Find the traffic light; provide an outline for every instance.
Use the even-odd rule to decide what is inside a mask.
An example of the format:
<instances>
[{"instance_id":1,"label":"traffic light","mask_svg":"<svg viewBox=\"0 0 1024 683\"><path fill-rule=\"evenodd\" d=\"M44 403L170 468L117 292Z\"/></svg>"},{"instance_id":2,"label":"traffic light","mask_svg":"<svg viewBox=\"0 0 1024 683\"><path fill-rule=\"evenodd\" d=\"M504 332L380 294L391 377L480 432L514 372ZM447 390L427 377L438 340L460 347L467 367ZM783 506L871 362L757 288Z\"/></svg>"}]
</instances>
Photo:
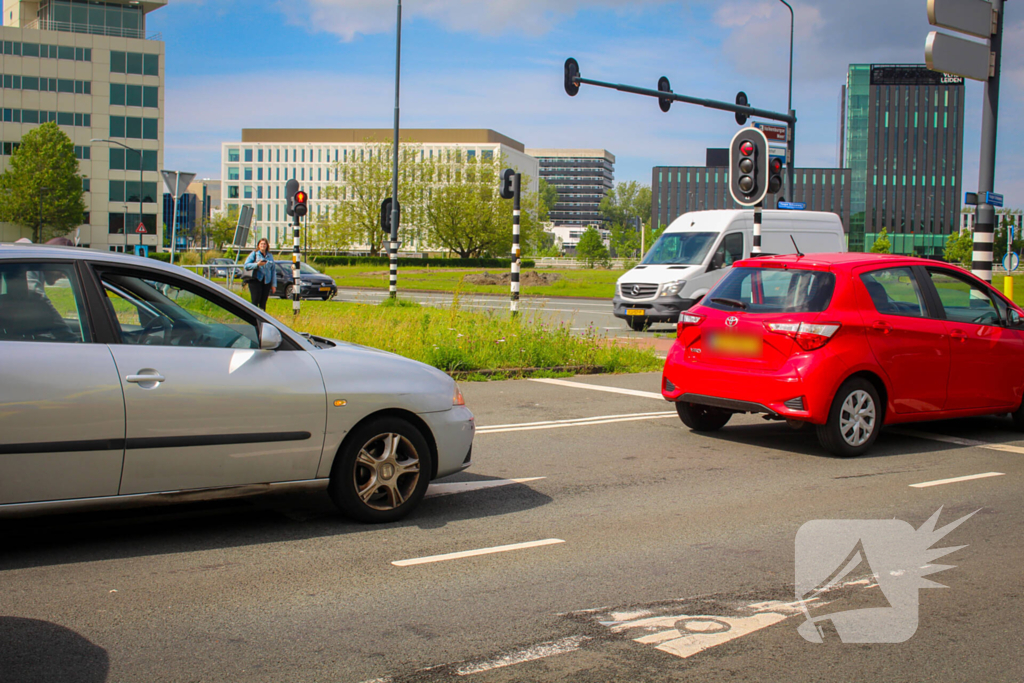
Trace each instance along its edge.
<instances>
[{"instance_id":1,"label":"traffic light","mask_svg":"<svg viewBox=\"0 0 1024 683\"><path fill-rule=\"evenodd\" d=\"M392 211L393 201L391 197L387 197L381 204L381 212L380 223L383 233L390 235L391 233L392 221ZM401 211L401 207L399 202L399 214Z\"/></svg>"},{"instance_id":2,"label":"traffic light","mask_svg":"<svg viewBox=\"0 0 1024 683\"><path fill-rule=\"evenodd\" d=\"M664 76L659 78L658 87L658 91L661 92L672 93L670 82L668 78ZM659 97L659 106L662 111L668 113L671 109L672 99L664 97Z\"/></svg>"},{"instance_id":3,"label":"traffic light","mask_svg":"<svg viewBox=\"0 0 1024 683\"><path fill-rule=\"evenodd\" d=\"M499 195L504 199L513 199L516 191L515 182L516 173L514 169L508 168L503 171L501 177L501 185Z\"/></svg>"},{"instance_id":4,"label":"traffic light","mask_svg":"<svg viewBox=\"0 0 1024 683\"><path fill-rule=\"evenodd\" d=\"M735 103L740 106L749 106L749 101L745 92L741 91L736 95ZM735 119L738 125L745 125L748 119L748 114L735 113Z\"/></svg>"},{"instance_id":5,"label":"traffic light","mask_svg":"<svg viewBox=\"0 0 1024 683\"><path fill-rule=\"evenodd\" d=\"M773 195L779 192L783 184L782 172L783 168L783 163L781 157L771 157L769 162L768 185L768 193Z\"/></svg>"},{"instance_id":6,"label":"traffic light","mask_svg":"<svg viewBox=\"0 0 1024 683\"><path fill-rule=\"evenodd\" d=\"M299 218L304 217L308 211L307 201L308 203L308 196L306 192L299 190L294 196L294 200L293 215Z\"/></svg>"},{"instance_id":7,"label":"traffic light","mask_svg":"<svg viewBox=\"0 0 1024 683\"><path fill-rule=\"evenodd\" d=\"M730 146L730 192L737 203L744 206L753 206L762 202L768 190L769 180L769 161L767 137L757 128L744 128L735 135Z\"/></svg>"},{"instance_id":8,"label":"traffic light","mask_svg":"<svg viewBox=\"0 0 1024 683\"><path fill-rule=\"evenodd\" d=\"M288 180L285 190L286 204L286 214L289 216L294 216L295 202L295 195L299 189L299 183L295 178Z\"/></svg>"}]
</instances>

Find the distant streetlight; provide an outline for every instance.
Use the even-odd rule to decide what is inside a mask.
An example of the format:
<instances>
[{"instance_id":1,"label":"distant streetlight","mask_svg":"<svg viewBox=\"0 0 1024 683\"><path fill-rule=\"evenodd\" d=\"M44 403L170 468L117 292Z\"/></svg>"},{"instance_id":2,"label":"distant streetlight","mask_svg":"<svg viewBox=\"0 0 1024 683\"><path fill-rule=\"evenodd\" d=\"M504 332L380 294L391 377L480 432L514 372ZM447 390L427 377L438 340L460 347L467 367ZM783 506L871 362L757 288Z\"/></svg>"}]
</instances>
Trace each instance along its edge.
<instances>
[{"instance_id":1,"label":"distant streetlight","mask_svg":"<svg viewBox=\"0 0 1024 683\"><path fill-rule=\"evenodd\" d=\"M143 204L144 186L144 175L143 152L139 150L117 141L108 139L93 139L89 142L96 143L105 143L117 145L125 149L136 153L139 159L140 173L139 202L139 206L140 210L139 217L140 224L144 224ZM126 254L128 250L128 233L129 227L125 211L124 227L125 235L125 245L124 250ZM143 235L140 233L140 246L143 242ZM127 190L124 197L127 199Z\"/></svg>"},{"instance_id":2,"label":"distant streetlight","mask_svg":"<svg viewBox=\"0 0 1024 683\"><path fill-rule=\"evenodd\" d=\"M792 104L793 62L794 29L795 23L795 16L792 6L785 0L780 0L789 10L791 14L790 48L789 65L789 72L788 105L787 112L790 116L794 115ZM794 166L795 158L788 159L789 165L787 196L792 202L794 193L793 187L795 171ZM791 157L795 157L795 153L793 135L793 131L789 130L787 137L787 146Z\"/></svg>"}]
</instances>

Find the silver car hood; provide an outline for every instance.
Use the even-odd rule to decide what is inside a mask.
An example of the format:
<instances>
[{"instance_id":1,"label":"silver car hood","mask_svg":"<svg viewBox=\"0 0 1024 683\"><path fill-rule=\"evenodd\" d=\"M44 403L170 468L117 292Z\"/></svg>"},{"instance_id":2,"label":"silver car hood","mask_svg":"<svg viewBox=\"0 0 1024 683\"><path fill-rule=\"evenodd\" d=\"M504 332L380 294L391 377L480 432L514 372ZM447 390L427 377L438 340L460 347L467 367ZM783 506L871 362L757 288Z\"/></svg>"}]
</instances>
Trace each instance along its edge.
<instances>
[{"instance_id":1,"label":"silver car hood","mask_svg":"<svg viewBox=\"0 0 1024 683\"><path fill-rule=\"evenodd\" d=\"M389 352L338 340L330 340L336 347L310 351L321 370L329 397L361 396L372 401L390 402L416 413L439 412L452 409L455 383L446 373L426 364Z\"/></svg>"}]
</instances>

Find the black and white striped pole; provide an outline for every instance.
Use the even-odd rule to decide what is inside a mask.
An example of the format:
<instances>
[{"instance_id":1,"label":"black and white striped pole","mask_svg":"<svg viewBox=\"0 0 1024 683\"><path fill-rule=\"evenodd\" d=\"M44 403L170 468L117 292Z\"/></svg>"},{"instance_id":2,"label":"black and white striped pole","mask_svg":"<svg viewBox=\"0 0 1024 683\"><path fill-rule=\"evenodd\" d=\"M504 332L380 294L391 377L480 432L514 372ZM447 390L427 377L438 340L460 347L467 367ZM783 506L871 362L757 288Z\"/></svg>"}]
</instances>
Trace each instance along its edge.
<instances>
[{"instance_id":1,"label":"black and white striped pole","mask_svg":"<svg viewBox=\"0 0 1024 683\"><path fill-rule=\"evenodd\" d=\"M394 202L393 198L389 197L382 201L380 223L383 231L389 240L390 278L389 290L391 299L397 298L397 271L398 267L397 256L398 251L397 232L397 227L401 211L400 204Z\"/></svg>"},{"instance_id":2,"label":"black and white striped pole","mask_svg":"<svg viewBox=\"0 0 1024 683\"><path fill-rule=\"evenodd\" d=\"M767 138L761 130L752 127L740 130L733 138L730 148L730 191L733 198L740 205L754 207L753 222L753 232L751 254L756 255L762 253L762 207L769 188L769 154Z\"/></svg>"},{"instance_id":3,"label":"black and white striped pole","mask_svg":"<svg viewBox=\"0 0 1024 683\"><path fill-rule=\"evenodd\" d=\"M306 192L300 190L298 180L292 179L286 184L285 193L287 202L286 213L294 218L293 235L292 271L293 277L293 290L292 294L293 304L293 315L298 315L300 310L301 284L301 218L308 213L308 196Z\"/></svg>"},{"instance_id":4,"label":"black and white striped pole","mask_svg":"<svg viewBox=\"0 0 1024 683\"><path fill-rule=\"evenodd\" d=\"M521 258L521 188L522 176L511 169L506 169L502 174L502 183L500 196L505 199L513 199L513 234L510 293L510 309L513 317L519 314Z\"/></svg>"}]
</instances>

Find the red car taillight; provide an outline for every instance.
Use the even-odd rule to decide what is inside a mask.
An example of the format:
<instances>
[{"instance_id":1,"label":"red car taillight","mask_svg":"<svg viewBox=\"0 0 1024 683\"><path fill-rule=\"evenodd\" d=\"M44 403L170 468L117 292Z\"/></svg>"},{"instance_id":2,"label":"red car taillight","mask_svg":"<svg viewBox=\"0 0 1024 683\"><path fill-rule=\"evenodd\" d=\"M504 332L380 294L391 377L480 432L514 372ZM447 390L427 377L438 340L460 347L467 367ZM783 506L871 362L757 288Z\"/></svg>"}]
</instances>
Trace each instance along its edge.
<instances>
[{"instance_id":1,"label":"red car taillight","mask_svg":"<svg viewBox=\"0 0 1024 683\"><path fill-rule=\"evenodd\" d=\"M680 314L677 325L677 337L680 336L685 328L699 326L706 316L685 312Z\"/></svg>"},{"instance_id":2,"label":"red car taillight","mask_svg":"<svg viewBox=\"0 0 1024 683\"><path fill-rule=\"evenodd\" d=\"M841 323L764 323L768 331L784 335L794 339L799 346L806 351L810 351L822 348L835 334L841 327Z\"/></svg>"}]
</instances>

